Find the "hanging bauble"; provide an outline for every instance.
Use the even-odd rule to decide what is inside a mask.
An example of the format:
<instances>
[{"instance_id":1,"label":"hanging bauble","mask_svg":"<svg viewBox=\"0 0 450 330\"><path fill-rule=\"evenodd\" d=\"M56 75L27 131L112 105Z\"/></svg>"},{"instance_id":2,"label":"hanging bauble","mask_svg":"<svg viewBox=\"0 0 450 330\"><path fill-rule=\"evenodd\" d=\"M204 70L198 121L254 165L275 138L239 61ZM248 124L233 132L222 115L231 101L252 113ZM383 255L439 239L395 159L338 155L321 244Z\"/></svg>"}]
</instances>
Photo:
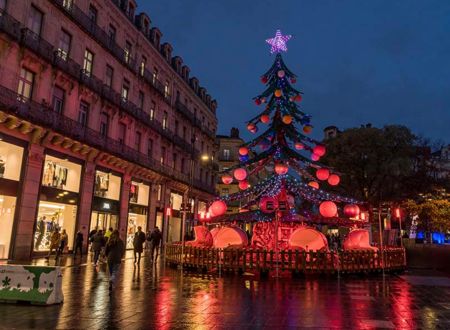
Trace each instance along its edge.
<instances>
[{"instance_id":1,"label":"hanging bauble","mask_svg":"<svg viewBox=\"0 0 450 330\"><path fill-rule=\"evenodd\" d=\"M289 168L286 164L281 163L277 163L274 168L275 172L279 175L283 175L287 173Z\"/></svg>"},{"instance_id":2,"label":"hanging bauble","mask_svg":"<svg viewBox=\"0 0 450 330\"><path fill-rule=\"evenodd\" d=\"M311 160L314 161L318 161L320 158L321 157L316 154L312 153L311 156Z\"/></svg>"},{"instance_id":3,"label":"hanging bauble","mask_svg":"<svg viewBox=\"0 0 450 330\"><path fill-rule=\"evenodd\" d=\"M243 156L247 155L249 151L247 147L240 147L238 153L239 151L239 154Z\"/></svg>"},{"instance_id":4,"label":"hanging bauble","mask_svg":"<svg viewBox=\"0 0 450 330\"><path fill-rule=\"evenodd\" d=\"M220 216L226 213L227 209L227 207L226 203L221 200L216 200L218 201L214 201L209 208L209 212L211 216L216 217L216 216Z\"/></svg>"},{"instance_id":5,"label":"hanging bauble","mask_svg":"<svg viewBox=\"0 0 450 330\"><path fill-rule=\"evenodd\" d=\"M300 142L296 142L294 146L296 148L294 149L300 150L304 149L304 145Z\"/></svg>"},{"instance_id":6,"label":"hanging bauble","mask_svg":"<svg viewBox=\"0 0 450 330\"><path fill-rule=\"evenodd\" d=\"M224 184L228 184L227 185L232 183L233 179L233 177L232 176L228 174L224 174L221 178L221 179Z\"/></svg>"},{"instance_id":7,"label":"hanging bauble","mask_svg":"<svg viewBox=\"0 0 450 330\"><path fill-rule=\"evenodd\" d=\"M285 75L285 71L284 70L280 70L277 72L277 76L280 78L283 78Z\"/></svg>"},{"instance_id":8,"label":"hanging bauble","mask_svg":"<svg viewBox=\"0 0 450 330\"><path fill-rule=\"evenodd\" d=\"M260 117L260 121L265 124L269 122L270 120L270 116L266 114L264 114Z\"/></svg>"},{"instance_id":9,"label":"hanging bauble","mask_svg":"<svg viewBox=\"0 0 450 330\"><path fill-rule=\"evenodd\" d=\"M256 133L258 130L257 126L255 124L251 123L250 122L247 126L247 129L252 133Z\"/></svg>"},{"instance_id":10,"label":"hanging bauble","mask_svg":"<svg viewBox=\"0 0 450 330\"><path fill-rule=\"evenodd\" d=\"M326 153L326 149L325 146L321 145L318 145L313 148L313 153L314 153L321 157L322 156Z\"/></svg>"},{"instance_id":11,"label":"hanging bauble","mask_svg":"<svg viewBox=\"0 0 450 330\"><path fill-rule=\"evenodd\" d=\"M293 77L290 79L291 83L296 83L297 79L296 81L296 78Z\"/></svg>"},{"instance_id":12,"label":"hanging bauble","mask_svg":"<svg viewBox=\"0 0 450 330\"><path fill-rule=\"evenodd\" d=\"M244 162L248 161L249 157L248 155L239 155L239 157L238 157L240 162Z\"/></svg>"},{"instance_id":13,"label":"hanging bauble","mask_svg":"<svg viewBox=\"0 0 450 330\"><path fill-rule=\"evenodd\" d=\"M292 102L296 99L292 96L290 96L289 99L290 102Z\"/></svg>"},{"instance_id":14,"label":"hanging bauble","mask_svg":"<svg viewBox=\"0 0 450 330\"><path fill-rule=\"evenodd\" d=\"M242 190L246 190L249 186L249 185L248 181L240 181L239 184L239 188Z\"/></svg>"},{"instance_id":15,"label":"hanging bauble","mask_svg":"<svg viewBox=\"0 0 450 330\"><path fill-rule=\"evenodd\" d=\"M268 80L269 79L265 76L262 76L261 78L261 82L264 84L266 84Z\"/></svg>"},{"instance_id":16,"label":"hanging bauble","mask_svg":"<svg viewBox=\"0 0 450 330\"><path fill-rule=\"evenodd\" d=\"M328 179L328 183L333 186L334 186L338 185L340 181L340 177L339 176L335 174L331 174Z\"/></svg>"},{"instance_id":17,"label":"hanging bauble","mask_svg":"<svg viewBox=\"0 0 450 330\"><path fill-rule=\"evenodd\" d=\"M261 103L261 99L257 98L256 100L255 98L255 103L256 105L260 105Z\"/></svg>"},{"instance_id":18,"label":"hanging bauble","mask_svg":"<svg viewBox=\"0 0 450 330\"><path fill-rule=\"evenodd\" d=\"M276 198L275 197L265 196L260 199L259 206L260 210L265 213L273 213L278 206L278 202Z\"/></svg>"},{"instance_id":19,"label":"hanging bauble","mask_svg":"<svg viewBox=\"0 0 450 330\"><path fill-rule=\"evenodd\" d=\"M327 218L334 217L337 215L337 207L335 203L331 201L325 201L321 203L319 207L319 211L322 216Z\"/></svg>"},{"instance_id":20,"label":"hanging bauble","mask_svg":"<svg viewBox=\"0 0 450 330\"><path fill-rule=\"evenodd\" d=\"M303 127L303 131L306 135L307 134L311 133L312 129L312 126L308 125L306 125Z\"/></svg>"},{"instance_id":21,"label":"hanging bauble","mask_svg":"<svg viewBox=\"0 0 450 330\"><path fill-rule=\"evenodd\" d=\"M319 189L319 183L315 181L311 181L307 184L311 187L317 189Z\"/></svg>"},{"instance_id":22,"label":"hanging bauble","mask_svg":"<svg viewBox=\"0 0 450 330\"><path fill-rule=\"evenodd\" d=\"M266 102L266 98L264 96L262 99L261 97L261 102L264 103Z\"/></svg>"},{"instance_id":23,"label":"hanging bauble","mask_svg":"<svg viewBox=\"0 0 450 330\"><path fill-rule=\"evenodd\" d=\"M279 89L276 89L274 93L275 97L279 98L280 96L281 98L282 93L283 92Z\"/></svg>"},{"instance_id":24,"label":"hanging bauble","mask_svg":"<svg viewBox=\"0 0 450 330\"><path fill-rule=\"evenodd\" d=\"M233 174L235 179L239 181L245 180L247 176L247 171L243 168L238 168L234 170Z\"/></svg>"},{"instance_id":25,"label":"hanging bauble","mask_svg":"<svg viewBox=\"0 0 450 330\"><path fill-rule=\"evenodd\" d=\"M323 181L328 179L330 174L329 170L325 168L321 168L316 171L316 175L317 179L321 180Z\"/></svg>"},{"instance_id":26,"label":"hanging bauble","mask_svg":"<svg viewBox=\"0 0 450 330\"><path fill-rule=\"evenodd\" d=\"M291 124L293 119L292 120L292 116L290 115L284 115L282 118L283 123L287 125Z\"/></svg>"},{"instance_id":27,"label":"hanging bauble","mask_svg":"<svg viewBox=\"0 0 450 330\"><path fill-rule=\"evenodd\" d=\"M360 213L360 209L358 205L353 204L349 204L344 207L344 214L349 217L352 218L353 218L359 215Z\"/></svg>"},{"instance_id":28,"label":"hanging bauble","mask_svg":"<svg viewBox=\"0 0 450 330\"><path fill-rule=\"evenodd\" d=\"M295 97L295 101L298 102L299 102L303 99L302 98L301 94L297 94Z\"/></svg>"}]
</instances>

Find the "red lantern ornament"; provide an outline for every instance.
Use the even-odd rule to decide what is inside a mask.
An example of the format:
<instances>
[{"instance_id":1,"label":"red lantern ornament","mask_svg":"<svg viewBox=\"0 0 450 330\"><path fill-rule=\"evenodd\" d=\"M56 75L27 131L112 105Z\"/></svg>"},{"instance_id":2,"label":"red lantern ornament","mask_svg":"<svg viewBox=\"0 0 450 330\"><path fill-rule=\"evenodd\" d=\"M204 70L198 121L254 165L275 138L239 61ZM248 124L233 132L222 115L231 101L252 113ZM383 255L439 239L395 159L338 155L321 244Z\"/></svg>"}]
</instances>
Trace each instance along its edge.
<instances>
[{"instance_id":1,"label":"red lantern ornament","mask_svg":"<svg viewBox=\"0 0 450 330\"><path fill-rule=\"evenodd\" d=\"M314 161L318 161L320 158L321 157L316 154L312 153L311 156L311 160Z\"/></svg>"},{"instance_id":2,"label":"red lantern ornament","mask_svg":"<svg viewBox=\"0 0 450 330\"><path fill-rule=\"evenodd\" d=\"M299 102L303 99L302 98L301 94L297 94L295 97L295 101L298 102Z\"/></svg>"},{"instance_id":3,"label":"red lantern ornament","mask_svg":"<svg viewBox=\"0 0 450 330\"><path fill-rule=\"evenodd\" d=\"M252 133L256 133L258 130L257 126L255 124L251 123L250 122L247 126L247 129Z\"/></svg>"},{"instance_id":4,"label":"red lantern ornament","mask_svg":"<svg viewBox=\"0 0 450 330\"><path fill-rule=\"evenodd\" d=\"M261 82L264 84L266 84L268 82L268 78L266 76L262 76L261 78Z\"/></svg>"},{"instance_id":5,"label":"red lantern ornament","mask_svg":"<svg viewBox=\"0 0 450 330\"><path fill-rule=\"evenodd\" d=\"M292 116L290 115L284 115L282 118L283 123L287 125L291 124L293 119L292 120Z\"/></svg>"},{"instance_id":6,"label":"red lantern ornament","mask_svg":"<svg viewBox=\"0 0 450 330\"><path fill-rule=\"evenodd\" d=\"M291 83L296 83L296 78L293 77L290 79Z\"/></svg>"},{"instance_id":7,"label":"red lantern ornament","mask_svg":"<svg viewBox=\"0 0 450 330\"><path fill-rule=\"evenodd\" d=\"M287 173L289 168L286 164L281 163L277 163L276 165L275 163L275 169L274 167L275 172L279 175L283 175Z\"/></svg>"},{"instance_id":8,"label":"red lantern ornament","mask_svg":"<svg viewBox=\"0 0 450 330\"><path fill-rule=\"evenodd\" d=\"M349 204L344 207L344 214L349 217L352 218L356 217L360 214L360 210L358 205L353 204Z\"/></svg>"},{"instance_id":9,"label":"red lantern ornament","mask_svg":"<svg viewBox=\"0 0 450 330\"><path fill-rule=\"evenodd\" d=\"M331 174L328 179L328 184L332 186L334 186L338 185L340 181L340 177L339 176L335 174Z\"/></svg>"},{"instance_id":10,"label":"red lantern ornament","mask_svg":"<svg viewBox=\"0 0 450 330\"><path fill-rule=\"evenodd\" d=\"M337 207L335 203L331 201L325 201L320 204L319 209L320 213L323 217L328 218L335 217L337 214Z\"/></svg>"},{"instance_id":11,"label":"red lantern ornament","mask_svg":"<svg viewBox=\"0 0 450 330\"><path fill-rule=\"evenodd\" d=\"M244 147L240 147L242 148L239 148L239 153L242 157L243 156L247 155L249 151L248 148Z\"/></svg>"},{"instance_id":12,"label":"red lantern ornament","mask_svg":"<svg viewBox=\"0 0 450 330\"><path fill-rule=\"evenodd\" d=\"M239 184L239 188L242 190L246 190L249 186L249 185L248 181L240 181Z\"/></svg>"},{"instance_id":13,"label":"red lantern ornament","mask_svg":"<svg viewBox=\"0 0 450 330\"><path fill-rule=\"evenodd\" d=\"M308 184L309 186L315 189L319 189L319 183L315 181L310 181Z\"/></svg>"},{"instance_id":14,"label":"red lantern ornament","mask_svg":"<svg viewBox=\"0 0 450 330\"><path fill-rule=\"evenodd\" d=\"M312 126L308 125L305 125L303 128L303 132L306 134L308 134L312 132Z\"/></svg>"},{"instance_id":15,"label":"red lantern ornament","mask_svg":"<svg viewBox=\"0 0 450 330\"><path fill-rule=\"evenodd\" d=\"M241 181L246 179L247 175L247 171L243 168L237 168L234 172L233 174L236 180Z\"/></svg>"},{"instance_id":16,"label":"red lantern ornament","mask_svg":"<svg viewBox=\"0 0 450 330\"><path fill-rule=\"evenodd\" d=\"M261 104L261 100L258 98L256 99L255 100L255 104L259 106Z\"/></svg>"},{"instance_id":17,"label":"red lantern ornament","mask_svg":"<svg viewBox=\"0 0 450 330\"><path fill-rule=\"evenodd\" d=\"M260 199L259 206L262 212L267 213L273 213L278 206L278 202L276 198L267 196L265 196Z\"/></svg>"},{"instance_id":18,"label":"red lantern ornament","mask_svg":"<svg viewBox=\"0 0 450 330\"><path fill-rule=\"evenodd\" d=\"M329 170L325 168L321 168L316 171L316 175L317 179L321 180L323 181L328 179L330 174Z\"/></svg>"},{"instance_id":19,"label":"red lantern ornament","mask_svg":"<svg viewBox=\"0 0 450 330\"><path fill-rule=\"evenodd\" d=\"M313 153L314 153L321 157L326 154L326 150L325 146L321 145L318 145L313 148Z\"/></svg>"},{"instance_id":20,"label":"red lantern ornament","mask_svg":"<svg viewBox=\"0 0 450 330\"><path fill-rule=\"evenodd\" d=\"M263 114L260 119L261 122L265 124L267 124L270 120L270 116L266 114Z\"/></svg>"},{"instance_id":21,"label":"red lantern ornament","mask_svg":"<svg viewBox=\"0 0 450 330\"><path fill-rule=\"evenodd\" d=\"M297 141L294 145L295 149L300 150L304 149L304 145L302 143L298 142Z\"/></svg>"},{"instance_id":22,"label":"red lantern ornament","mask_svg":"<svg viewBox=\"0 0 450 330\"><path fill-rule=\"evenodd\" d=\"M277 91L276 89L274 93L275 97L279 98L280 96L281 98L282 93L283 92L279 89L277 89Z\"/></svg>"},{"instance_id":23,"label":"red lantern ornament","mask_svg":"<svg viewBox=\"0 0 450 330\"><path fill-rule=\"evenodd\" d=\"M221 178L221 179L224 184L228 184L227 185L232 183L233 179L233 177L232 176L228 174L224 174Z\"/></svg>"},{"instance_id":24,"label":"red lantern ornament","mask_svg":"<svg viewBox=\"0 0 450 330\"><path fill-rule=\"evenodd\" d=\"M212 217L213 215L213 217L222 215L226 213L227 207L226 203L221 200L216 200L218 201L214 201L209 208L209 212Z\"/></svg>"}]
</instances>

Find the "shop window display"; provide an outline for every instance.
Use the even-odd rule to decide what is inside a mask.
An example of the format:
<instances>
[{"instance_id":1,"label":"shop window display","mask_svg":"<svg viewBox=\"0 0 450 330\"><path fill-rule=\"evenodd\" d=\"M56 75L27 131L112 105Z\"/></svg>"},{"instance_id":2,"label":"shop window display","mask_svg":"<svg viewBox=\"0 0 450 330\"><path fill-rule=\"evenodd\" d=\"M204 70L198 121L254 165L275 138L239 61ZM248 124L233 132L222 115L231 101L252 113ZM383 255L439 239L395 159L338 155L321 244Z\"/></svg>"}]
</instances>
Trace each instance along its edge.
<instances>
[{"instance_id":1,"label":"shop window display","mask_svg":"<svg viewBox=\"0 0 450 330\"><path fill-rule=\"evenodd\" d=\"M115 200L119 200L120 196L121 182L121 177L113 174L97 170L95 180L95 187L94 192L95 196Z\"/></svg>"},{"instance_id":2,"label":"shop window display","mask_svg":"<svg viewBox=\"0 0 450 330\"><path fill-rule=\"evenodd\" d=\"M16 181L20 179L21 168L23 155L23 148L0 140L0 178L3 178Z\"/></svg>"},{"instance_id":3,"label":"shop window display","mask_svg":"<svg viewBox=\"0 0 450 330\"><path fill-rule=\"evenodd\" d=\"M73 242L76 218L77 209L76 205L40 201L34 239L34 251L48 251L50 246L50 237L55 228L60 230L65 229L69 238L68 247L69 248L73 247Z\"/></svg>"},{"instance_id":4,"label":"shop window display","mask_svg":"<svg viewBox=\"0 0 450 330\"><path fill-rule=\"evenodd\" d=\"M44 165L44 169L42 181L42 185L49 187L75 192L79 192L79 187L81 172L81 165L71 162L67 160L60 159L52 156L46 155Z\"/></svg>"},{"instance_id":5,"label":"shop window display","mask_svg":"<svg viewBox=\"0 0 450 330\"><path fill-rule=\"evenodd\" d=\"M128 218L127 229L127 240L126 245L128 249L133 248L133 243L134 235L137 231L137 227L141 227L143 232L146 232L147 228L147 217L148 211L149 193L150 189L149 185L144 184L136 182L132 182L130 189L130 201Z\"/></svg>"},{"instance_id":6,"label":"shop window display","mask_svg":"<svg viewBox=\"0 0 450 330\"><path fill-rule=\"evenodd\" d=\"M16 197L0 195L0 255L0 259L6 259L8 258L12 232L14 220L15 209L16 205Z\"/></svg>"}]
</instances>

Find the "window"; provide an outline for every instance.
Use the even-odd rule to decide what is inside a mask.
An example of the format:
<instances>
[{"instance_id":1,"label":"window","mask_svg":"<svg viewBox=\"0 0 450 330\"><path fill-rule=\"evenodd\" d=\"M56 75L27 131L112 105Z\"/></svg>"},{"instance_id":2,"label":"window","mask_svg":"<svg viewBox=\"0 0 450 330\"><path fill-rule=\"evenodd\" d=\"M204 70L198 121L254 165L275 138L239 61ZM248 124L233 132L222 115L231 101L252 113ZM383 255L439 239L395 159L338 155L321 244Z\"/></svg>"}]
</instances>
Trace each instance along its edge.
<instances>
[{"instance_id":1,"label":"window","mask_svg":"<svg viewBox=\"0 0 450 330\"><path fill-rule=\"evenodd\" d=\"M0 0L0 14L6 11L6 0Z\"/></svg>"},{"instance_id":2,"label":"window","mask_svg":"<svg viewBox=\"0 0 450 330\"><path fill-rule=\"evenodd\" d=\"M162 124L163 129L167 129L168 125L168 114L165 110L164 112Z\"/></svg>"},{"instance_id":3,"label":"window","mask_svg":"<svg viewBox=\"0 0 450 330\"><path fill-rule=\"evenodd\" d=\"M135 10L135 8L133 4L129 3L129 7L128 12L129 18L132 20L134 20Z\"/></svg>"},{"instance_id":4,"label":"window","mask_svg":"<svg viewBox=\"0 0 450 330\"><path fill-rule=\"evenodd\" d=\"M153 100L151 103L150 112L149 114L150 120L153 120L154 118L156 106L156 104Z\"/></svg>"},{"instance_id":5,"label":"window","mask_svg":"<svg viewBox=\"0 0 450 330\"><path fill-rule=\"evenodd\" d=\"M142 136L140 132L136 132L135 141L135 149L138 151L140 151L141 141L141 136Z\"/></svg>"},{"instance_id":6,"label":"window","mask_svg":"<svg viewBox=\"0 0 450 330\"><path fill-rule=\"evenodd\" d=\"M152 139L148 139L147 153L150 158L152 158L153 154L153 141Z\"/></svg>"},{"instance_id":7,"label":"window","mask_svg":"<svg viewBox=\"0 0 450 330\"><path fill-rule=\"evenodd\" d=\"M160 160L161 164L164 164L165 163L166 153L166 149L165 147L161 147L161 156Z\"/></svg>"},{"instance_id":8,"label":"window","mask_svg":"<svg viewBox=\"0 0 450 330\"><path fill-rule=\"evenodd\" d=\"M200 170L200 178L199 176L200 181L203 181L203 172L204 174L202 167Z\"/></svg>"},{"instance_id":9,"label":"window","mask_svg":"<svg viewBox=\"0 0 450 330\"><path fill-rule=\"evenodd\" d=\"M81 103L80 101L80 106L79 110L78 121L82 126L86 127L88 122L89 108L89 104L86 104L88 103L82 101Z\"/></svg>"},{"instance_id":10,"label":"window","mask_svg":"<svg viewBox=\"0 0 450 330\"><path fill-rule=\"evenodd\" d=\"M139 91L139 97L138 95L139 101L139 107L141 110L144 109L144 99L145 97L143 92L141 91Z\"/></svg>"},{"instance_id":11,"label":"window","mask_svg":"<svg viewBox=\"0 0 450 330\"><path fill-rule=\"evenodd\" d=\"M25 102L31 99L33 90L34 80L34 73L24 68L22 68L20 74L18 88L18 100Z\"/></svg>"},{"instance_id":12,"label":"window","mask_svg":"<svg viewBox=\"0 0 450 330\"><path fill-rule=\"evenodd\" d=\"M52 106L53 110L58 113L61 114L63 113L64 103L64 90L56 86L55 86L53 91Z\"/></svg>"},{"instance_id":13,"label":"window","mask_svg":"<svg viewBox=\"0 0 450 330\"><path fill-rule=\"evenodd\" d=\"M124 58L126 63L128 64L130 60L131 56L132 47L131 43L127 41L124 49Z\"/></svg>"},{"instance_id":14,"label":"window","mask_svg":"<svg viewBox=\"0 0 450 330\"><path fill-rule=\"evenodd\" d=\"M110 88L112 88L113 80L114 70L111 66L107 65L106 68L105 80L105 84Z\"/></svg>"},{"instance_id":15,"label":"window","mask_svg":"<svg viewBox=\"0 0 450 330\"><path fill-rule=\"evenodd\" d=\"M126 131L126 125L123 123L119 123L119 135L118 140L120 144L124 144L125 143Z\"/></svg>"},{"instance_id":16,"label":"window","mask_svg":"<svg viewBox=\"0 0 450 330\"><path fill-rule=\"evenodd\" d=\"M201 141L201 152L204 153L204 141Z\"/></svg>"},{"instance_id":17,"label":"window","mask_svg":"<svg viewBox=\"0 0 450 330\"><path fill-rule=\"evenodd\" d=\"M155 67L153 71L153 84L155 84L158 79L158 69Z\"/></svg>"},{"instance_id":18,"label":"window","mask_svg":"<svg viewBox=\"0 0 450 330\"><path fill-rule=\"evenodd\" d=\"M100 134L104 137L106 137L108 135L109 117L107 113L103 112L102 111L100 118Z\"/></svg>"},{"instance_id":19,"label":"window","mask_svg":"<svg viewBox=\"0 0 450 330\"><path fill-rule=\"evenodd\" d=\"M185 158L182 158L181 161L181 169L180 169L182 173L185 173L186 169L185 166L186 168L186 162Z\"/></svg>"},{"instance_id":20,"label":"window","mask_svg":"<svg viewBox=\"0 0 450 330\"><path fill-rule=\"evenodd\" d=\"M113 25L110 24L108 27L108 35L109 41L111 45L115 43L117 30L116 29Z\"/></svg>"},{"instance_id":21,"label":"window","mask_svg":"<svg viewBox=\"0 0 450 330\"><path fill-rule=\"evenodd\" d=\"M73 0L63 0L63 7L67 10L71 10L73 5Z\"/></svg>"},{"instance_id":22,"label":"window","mask_svg":"<svg viewBox=\"0 0 450 330\"><path fill-rule=\"evenodd\" d=\"M64 30L61 31L61 36L59 42L59 47L57 51L57 55L62 59L66 61L69 54L71 45L71 35L67 32Z\"/></svg>"},{"instance_id":23,"label":"window","mask_svg":"<svg viewBox=\"0 0 450 330\"><path fill-rule=\"evenodd\" d=\"M121 96L123 101L126 102L128 101L130 85L130 83L129 81L125 79L123 83L122 88Z\"/></svg>"},{"instance_id":24,"label":"window","mask_svg":"<svg viewBox=\"0 0 450 330\"><path fill-rule=\"evenodd\" d=\"M177 136L179 132L179 122L177 119L175 122L174 132Z\"/></svg>"},{"instance_id":25,"label":"window","mask_svg":"<svg viewBox=\"0 0 450 330\"><path fill-rule=\"evenodd\" d=\"M140 65L139 70L140 75L143 77L145 73L146 65L147 60L145 56L142 56Z\"/></svg>"},{"instance_id":26,"label":"window","mask_svg":"<svg viewBox=\"0 0 450 330\"><path fill-rule=\"evenodd\" d=\"M83 71L86 76L90 77L92 73L93 67L94 54L90 51L87 49L85 50L83 66Z\"/></svg>"},{"instance_id":27,"label":"window","mask_svg":"<svg viewBox=\"0 0 450 330\"><path fill-rule=\"evenodd\" d=\"M186 126L183 126L183 131L182 136L185 141L186 139L187 134L187 130Z\"/></svg>"},{"instance_id":28,"label":"window","mask_svg":"<svg viewBox=\"0 0 450 330\"><path fill-rule=\"evenodd\" d=\"M43 13L35 7L31 5L31 9L27 27L30 30L38 36L41 34L41 31L43 19Z\"/></svg>"},{"instance_id":29,"label":"window","mask_svg":"<svg viewBox=\"0 0 450 330\"><path fill-rule=\"evenodd\" d=\"M170 95L169 82L170 81L166 81L165 83L164 90L164 94L167 99Z\"/></svg>"},{"instance_id":30,"label":"window","mask_svg":"<svg viewBox=\"0 0 450 330\"><path fill-rule=\"evenodd\" d=\"M194 118L197 118L197 108L194 108Z\"/></svg>"},{"instance_id":31,"label":"window","mask_svg":"<svg viewBox=\"0 0 450 330\"><path fill-rule=\"evenodd\" d=\"M223 153L224 160L229 160L230 158L230 151L229 149L225 149L224 148Z\"/></svg>"},{"instance_id":32,"label":"window","mask_svg":"<svg viewBox=\"0 0 450 330\"><path fill-rule=\"evenodd\" d=\"M90 5L89 8L88 15L90 20L92 24L96 24L97 22L98 11L97 10L93 5Z\"/></svg>"},{"instance_id":33,"label":"window","mask_svg":"<svg viewBox=\"0 0 450 330\"><path fill-rule=\"evenodd\" d=\"M177 154L175 153L174 152L172 156L173 162L173 168L176 169L177 161Z\"/></svg>"},{"instance_id":34,"label":"window","mask_svg":"<svg viewBox=\"0 0 450 330\"><path fill-rule=\"evenodd\" d=\"M180 92L178 91L176 91L176 101L179 102L180 100Z\"/></svg>"}]
</instances>

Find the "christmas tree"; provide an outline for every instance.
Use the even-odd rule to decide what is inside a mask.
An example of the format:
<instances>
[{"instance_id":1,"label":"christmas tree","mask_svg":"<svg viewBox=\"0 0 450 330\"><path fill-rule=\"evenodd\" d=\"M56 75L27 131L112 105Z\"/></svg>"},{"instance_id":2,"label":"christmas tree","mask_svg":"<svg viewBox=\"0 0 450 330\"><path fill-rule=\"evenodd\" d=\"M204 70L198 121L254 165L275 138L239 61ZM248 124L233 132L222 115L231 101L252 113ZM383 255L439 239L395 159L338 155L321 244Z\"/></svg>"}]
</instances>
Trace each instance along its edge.
<instances>
[{"instance_id":1,"label":"christmas tree","mask_svg":"<svg viewBox=\"0 0 450 330\"><path fill-rule=\"evenodd\" d=\"M222 182L228 185L237 179L241 192L221 197L210 206L209 213L219 221L236 221L296 222L323 221L330 219L335 223L341 223L359 217L359 208L356 200L328 192L320 188L338 185L340 180L339 173L335 173L332 169L321 164L319 159L327 152L324 144L309 137L312 130L311 117L300 109L303 93L292 86L297 82L297 77L284 63L281 53L287 51L286 43L292 36L282 35L278 29L274 38L265 41L271 46L271 53L275 55L274 63L267 72L262 75L261 81L266 87L264 91L252 99L262 110L258 115L247 122L247 129L254 134L258 132L258 128L266 128L261 134L240 147L239 152L240 163L220 174ZM244 200L240 214L225 214L227 201ZM250 187L248 181L249 176L254 176L263 171L267 172L265 179ZM346 217L339 217L338 206L342 206ZM316 212L319 207L320 215Z\"/></svg>"}]
</instances>

